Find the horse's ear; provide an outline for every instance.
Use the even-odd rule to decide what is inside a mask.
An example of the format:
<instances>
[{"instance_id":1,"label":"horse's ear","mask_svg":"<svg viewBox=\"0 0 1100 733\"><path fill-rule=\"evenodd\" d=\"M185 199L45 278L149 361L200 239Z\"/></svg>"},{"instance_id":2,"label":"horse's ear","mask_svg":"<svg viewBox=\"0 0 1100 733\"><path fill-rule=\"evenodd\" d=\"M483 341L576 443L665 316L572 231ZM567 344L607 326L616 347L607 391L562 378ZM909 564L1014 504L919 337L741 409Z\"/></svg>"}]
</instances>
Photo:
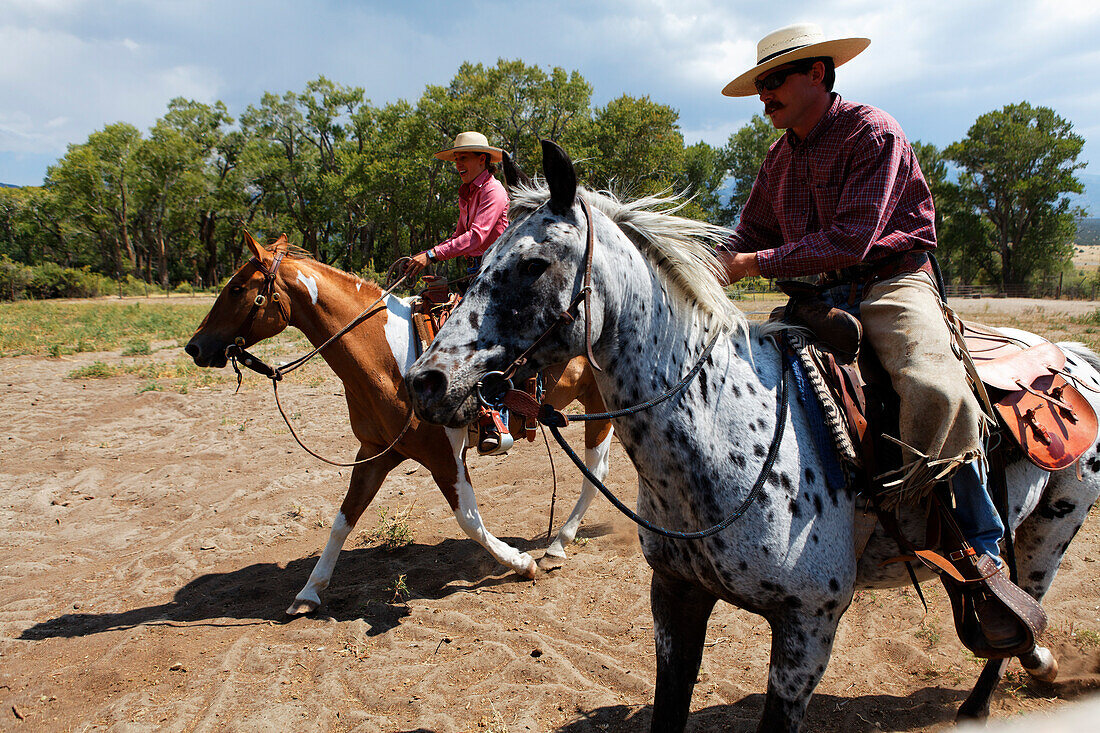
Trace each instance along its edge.
<instances>
[{"instance_id":1,"label":"horse's ear","mask_svg":"<svg viewBox=\"0 0 1100 733\"><path fill-rule=\"evenodd\" d=\"M284 253L289 250L290 244L287 235L283 232L273 245L273 250L276 252L282 251Z\"/></svg>"},{"instance_id":2,"label":"horse's ear","mask_svg":"<svg viewBox=\"0 0 1100 733\"><path fill-rule=\"evenodd\" d=\"M262 262L264 260L266 253L262 246L256 241L247 229L244 230L245 240L246 244L256 258Z\"/></svg>"},{"instance_id":3,"label":"horse's ear","mask_svg":"<svg viewBox=\"0 0 1100 733\"><path fill-rule=\"evenodd\" d=\"M502 157L502 166L506 183L509 188L513 188L518 185L522 185L529 188L532 187L530 179L515 163L508 152L504 151Z\"/></svg>"},{"instance_id":4,"label":"horse's ear","mask_svg":"<svg viewBox=\"0 0 1100 733\"><path fill-rule=\"evenodd\" d=\"M564 214L572 209L576 197L577 185L577 177L572 161L562 148L552 141L542 139L543 161L543 170L548 183L551 194L549 203L551 211L560 215Z\"/></svg>"}]
</instances>

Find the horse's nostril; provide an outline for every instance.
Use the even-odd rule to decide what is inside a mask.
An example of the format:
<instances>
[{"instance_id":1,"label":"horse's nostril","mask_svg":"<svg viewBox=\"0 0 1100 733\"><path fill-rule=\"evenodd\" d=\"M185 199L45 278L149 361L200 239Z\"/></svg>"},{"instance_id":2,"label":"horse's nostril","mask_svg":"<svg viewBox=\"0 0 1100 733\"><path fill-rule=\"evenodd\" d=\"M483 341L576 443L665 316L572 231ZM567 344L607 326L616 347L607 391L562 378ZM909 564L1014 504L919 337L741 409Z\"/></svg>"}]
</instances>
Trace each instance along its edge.
<instances>
[{"instance_id":1,"label":"horse's nostril","mask_svg":"<svg viewBox=\"0 0 1100 733\"><path fill-rule=\"evenodd\" d=\"M413 390L420 398L423 402L430 402L444 392L447 386L447 379L443 372L435 369L428 369L416 374L412 380L412 386Z\"/></svg>"},{"instance_id":2,"label":"horse's nostril","mask_svg":"<svg viewBox=\"0 0 1100 733\"><path fill-rule=\"evenodd\" d=\"M189 342L184 349L185 353L193 358L193 359L200 355L201 351L199 347L193 342Z\"/></svg>"}]
</instances>

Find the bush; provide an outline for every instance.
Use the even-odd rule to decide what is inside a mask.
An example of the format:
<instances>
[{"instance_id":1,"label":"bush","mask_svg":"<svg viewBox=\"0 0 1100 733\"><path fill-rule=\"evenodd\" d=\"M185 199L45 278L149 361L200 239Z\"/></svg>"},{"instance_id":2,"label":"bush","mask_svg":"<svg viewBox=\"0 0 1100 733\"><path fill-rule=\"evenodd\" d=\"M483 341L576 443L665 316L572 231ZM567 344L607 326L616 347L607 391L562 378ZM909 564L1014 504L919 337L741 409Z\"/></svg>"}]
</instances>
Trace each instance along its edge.
<instances>
[{"instance_id":1,"label":"bush","mask_svg":"<svg viewBox=\"0 0 1100 733\"><path fill-rule=\"evenodd\" d=\"M76 298L95 297L110 291L111 280L86 268L79 269L62 267L55 263L47 262L32 269L32 276L26 287L26 296L37 299L56 298Z\"/></svg>"},{"instance_id":2,"label":"bush","mask_svg":"<svg viewBox=\"0 0 1100 733\"><path fill-rule=\"evenodd\" d=\"M16 300L25 297L27 284L31 281L33 274L32 268L20 263L12 261L7 255L0 255L0 300Z\"/></svg>"}]
</instances>

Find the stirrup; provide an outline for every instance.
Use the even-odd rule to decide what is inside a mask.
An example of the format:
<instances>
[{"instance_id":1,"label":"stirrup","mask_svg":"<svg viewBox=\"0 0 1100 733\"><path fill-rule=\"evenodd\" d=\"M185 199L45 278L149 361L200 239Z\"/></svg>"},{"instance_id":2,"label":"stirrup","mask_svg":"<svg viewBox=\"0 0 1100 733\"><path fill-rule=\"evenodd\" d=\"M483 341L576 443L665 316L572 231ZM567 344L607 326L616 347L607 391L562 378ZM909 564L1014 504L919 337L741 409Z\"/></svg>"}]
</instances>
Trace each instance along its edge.
<instances>
[{"instance_id":1,"label":"stirrup","mask_svg":"<svg viewBox=\"0 0 1100 733\"><path fill-rule=\"evenodd\" d=\"M478 421L478 430L477 451L479 455L498 455L505 454L512 447L514 440L503 421L499 411L481 408Z\"/></svg>"}]
</instances>

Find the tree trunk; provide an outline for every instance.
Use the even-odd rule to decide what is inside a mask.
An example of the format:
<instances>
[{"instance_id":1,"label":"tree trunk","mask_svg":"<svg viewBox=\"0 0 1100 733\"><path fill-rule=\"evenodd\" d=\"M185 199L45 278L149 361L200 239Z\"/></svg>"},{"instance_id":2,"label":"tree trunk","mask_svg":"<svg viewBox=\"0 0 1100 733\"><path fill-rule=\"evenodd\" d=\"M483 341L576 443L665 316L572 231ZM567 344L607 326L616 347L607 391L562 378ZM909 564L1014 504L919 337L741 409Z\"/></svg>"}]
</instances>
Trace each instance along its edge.
<instances>
[{"instance_id":1,"label":"tree trunk","mask_svg":"<svg viewBox=\"0 0 1100 733\"><path fill-rule=\"evenodd\" d=\"M199 234L202 250L207 254L204 266L204 277L206 285L213 286L217 281L217 244L215 238L216 213L212 211L205 211L200 215Z\"/></svg>"}]
</instances>

